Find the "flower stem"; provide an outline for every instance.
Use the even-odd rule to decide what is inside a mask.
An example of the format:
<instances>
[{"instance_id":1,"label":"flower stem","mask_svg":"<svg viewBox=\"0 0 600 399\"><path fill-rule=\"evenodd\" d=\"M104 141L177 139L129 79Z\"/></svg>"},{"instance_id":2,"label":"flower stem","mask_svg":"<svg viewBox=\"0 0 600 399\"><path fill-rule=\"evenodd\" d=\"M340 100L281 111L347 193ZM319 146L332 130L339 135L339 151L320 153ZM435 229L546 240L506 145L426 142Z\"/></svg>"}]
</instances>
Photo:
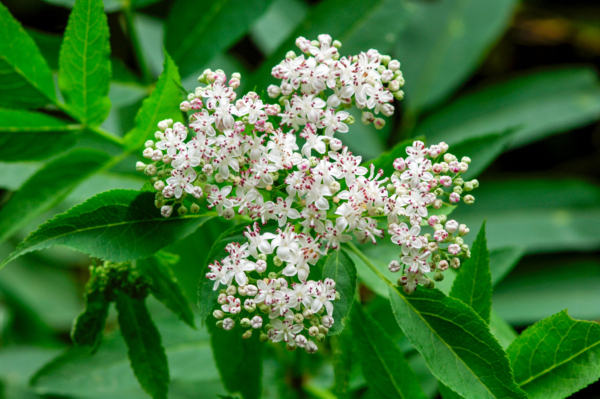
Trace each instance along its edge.
<instances>
[{"instance_id":1,"label":"flower stem","mask_svg":"<svg viewBox=\"0 0 600 399\"><path fill-rule=\"evenodd\" d=\"M303 384L303 389L308 393L317 398L322 399L336 399L336 396L334 395L329 391L314 384L309 382L310 383Z\"/></svg>"}]
</instances>

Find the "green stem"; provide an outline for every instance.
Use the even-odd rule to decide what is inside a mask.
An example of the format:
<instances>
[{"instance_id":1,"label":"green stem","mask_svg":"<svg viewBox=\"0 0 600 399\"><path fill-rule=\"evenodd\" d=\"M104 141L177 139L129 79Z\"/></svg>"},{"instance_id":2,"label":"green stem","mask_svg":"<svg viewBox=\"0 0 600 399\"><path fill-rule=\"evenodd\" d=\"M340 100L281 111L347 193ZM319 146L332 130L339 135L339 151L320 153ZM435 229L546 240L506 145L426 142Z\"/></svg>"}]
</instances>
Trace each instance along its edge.
<instances>
[{"instance_id":1,"label":"green stem","mask_svg":"<svg viewBox=\"0 0 600 399\"><path fill-rule=\"evenodd\" d=\"M344 244L357 255L374 273L390 286L393 286L393 284L378 268L373 265L370 261L352 242L347 242L349 243Z\"/></svg>"},{"instance_id":2,"label":"green stem","mask_svg":"<svg viewBox=\"0 0 600 399\"><path fill-rule=\"evenodd\" d=\"M133 15L131 4L131 0L124 1L123 14L125 19L126 27L127 32L133 48L137 63L143 78L144 83L149 84L153 81L153 79L148 66L143 55L141 47L137 33L134 26Z\"/></svg>"},{"instance_id":3,"label":"green stem","mask_svg":"<svg viewBox=\"0 0 600 399\"><path fill-rule=\"evenodd\" d=\"M308 393L317 398L322 399L337 399L335 395L333 395L330 391L315 385L315 384L308 382L310 383L303 384L303 389Z\"/></svg>"}]
</instances>

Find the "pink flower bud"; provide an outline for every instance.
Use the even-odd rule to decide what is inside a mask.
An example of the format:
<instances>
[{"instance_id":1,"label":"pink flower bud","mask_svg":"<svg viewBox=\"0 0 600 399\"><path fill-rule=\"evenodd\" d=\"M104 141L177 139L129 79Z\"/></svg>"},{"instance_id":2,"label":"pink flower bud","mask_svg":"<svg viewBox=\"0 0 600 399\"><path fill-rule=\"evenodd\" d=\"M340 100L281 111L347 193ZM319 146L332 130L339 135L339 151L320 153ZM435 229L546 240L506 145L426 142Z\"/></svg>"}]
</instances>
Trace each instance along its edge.
<instances>
[{"instance_id":1,"label":"pink flower bud","mask_svg":"<svg viewBox=\"0 0 600 399\"><path fill-rule=\"evenodd\" d=\"M187 101L183 101L180 105L180 110L184 112L187 112L191 110L192 108L192 107L191 103Z\"/></svg>"},{"instance_id":2,"label":"pink flower bud","mask_svg":"<svg viewBox=\"0 0 600 399\"><path fill-rule=\"evenodd\" d=\"M458 203L460 200L460 195L457 193L454 192L450 194L449 199L451 203Z\"/></svg>"},{"instance_id":3,"label":"pink flower bud","mask_svg":"<svg viewBox=\"0 0 600 399\"><path fill-rule=\"evenodd\" d=\"M442 152L440 146L438 145L432 145L429 149L429 154L431 158L435 158L439 156L441 153Z\"/></svg>"},{"instance_id":4,"label":"pink flower bud","mask_svg":"<svg viewBox=\"0 0 600 399\"><path fill-rule=\"evenodd\" d=\"M393 165L394 169L401 172L405 170L406 168L406 164L403 158L398 158L394 160Z\"/></svg>"},{"instance_id":5,"label":"pink flower bud","mask_svg":"<svg viewBox=\"0 0 600 399\"><path fill-rule=\"evenodd\" d=\"M432 227L436 224L440 223L438 216L432 215L434 216L429 217L428 222L428 224Z\"/></svg>"},{"instance_id":6,"label":"pink flower bud","mask_svg":"<svg viewBox=\"0 0 600 399\"><path fill-rule=\"evenodd\" d=\"M456 244L450 244L448 247L448 252L452 254L453 255L458 255L461 251L460 245Z\"/></svg>"},{"instance_id":7,"label":"pink flower bud","mask_svg":"<svg viewBox=\"0 0 600 399\"><path fill-rule=\"evenodd\" d=\"M450 233L453 233L457 231L459 227L459 225L457 221L453 220L450 220L446 222L445 226L446 230Z\"/></svg>"},{"instance_id":8,"label":"pink flower bud","mask_svg":"<svg viewBox=\"0 0 600 399\"><path fill-rule=\"evenodd\" d=\"M445 260L443 260L439 262L438 265L439 270L444 271L448 269L449 267L449 265L447 261Z\"/></svg>"},{"instance_id":9,"label":"pink flower bud","mask_svg":"<svg viewBox=\"0 0 600 399\"><path fill-rule=\"evenodd\" d=\"M447 238L448 234L448 232L442 229L443 230L437 230L434 234L434 238L436 241L441 243L442 242Z\"/></svg>"},{"instance_id":10,"label":"pink flower bud","mask_svg":"<svg viewBox=\"0 0 600 399\"><path fill-rule=\"evenodd\" d=\"M400 271L401 267L400 263L398 261L394 260L390 262L388 266L389 271L393 273Z\"/></svg>"},{"instance_id":11,"label":"pink flower bud","mask_svg":"<svg viewBox=\"0 0 600 399\"><path fill-rule=\"evenodd\" d=\"M449 176L442 176L440 179L440 184L444 186L445 187L450 187L452 184L452 178Z\"/></svg>"}]
</instances>

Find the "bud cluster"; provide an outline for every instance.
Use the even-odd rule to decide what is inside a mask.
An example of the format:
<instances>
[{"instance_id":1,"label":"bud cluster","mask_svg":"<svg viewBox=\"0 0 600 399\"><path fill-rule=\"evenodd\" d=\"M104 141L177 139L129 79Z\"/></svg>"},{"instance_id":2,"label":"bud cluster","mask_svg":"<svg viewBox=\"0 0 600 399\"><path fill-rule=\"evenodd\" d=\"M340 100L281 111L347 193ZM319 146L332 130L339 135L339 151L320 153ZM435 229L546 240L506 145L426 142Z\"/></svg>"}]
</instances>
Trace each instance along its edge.
<instances>
[{"instance_id":1,"label":"bud cluster","mask_svg":"<svg viewBox=\"0 0 600 399\"><path fill-rule=\"evenodd\" d=\"M150 282L136 270L131 262L119 263L105 261L101 266L90 266L90 278L86 289L88 293L95 291L99 291L103 293L107 301L114 301L116 298L116 289L136 299L141 299L146 298L149 292Z\"/></svg>"},{"instance_id":2,"label":"bud cluster","mask_svg":"<svg viewBox=\"0 0 600 399\"><path fill-rule=\"evenodd\" d=\"M432 288L433 282L425 274L435 270L438 281L448 266L459 267L461 258L471 256L462 239L469 229L443 216L430 216L429 210L460 202L473 203L474 199L469 192L478 186L477 181L464 182L460 175L468 170L469 158L458 159L449 153L445 143L428 147L418 140L406 149L407 157L394 160L394 174L386 177L383 171L361 165L362 158L352 154L336 135L347 132L355 121L346 110L355 106L362 111L361 122L382 128L386 121L378 115L389 116L394 112L393 100L402 98L403 79L399 62L373 49L355 56L341 57L339 51L341 44L327 35L320 35L318 42L300 38L295 42L303 54L290 53L271 73L281 84L269 86L268 96L279 101L275 104L265 103L255 92L249 92L239 100L235 91L242 76L234 73L228 81L224 71L206 70L198 81L207 85L198 87L181 105L183 112L191 111L189 127L195 134L191 138L185 125L168 120L160 122L155 141L147 141L144 156L153 163L138 163L137 169L149 176L156 191L156 205L167 218L176 209L180 215L198 211L205 205L227 220L239 215L265 224L274 219L279 228L275 233L261 233L257 223L245 235L248 242L228 244L228 257L211 265L207 277L215 281L214 290L227 286L218 298L221 309L215 312L220 327L230 331L237 323L247 330L243 334L247 339L256 328L262 330L261 339L287 342L288 348L303 347L309 352L316 352L316 344L303 334L321 341L333 323L333 303L336 297L335 282L309 280L310 269L320 258L354 237L361 243L375 243L388 232L393 242L401 247L400 261L391 261L389 270L403 273L399 282L409 294L420 284ZM259 312L269 315L270 322L264 326ZM428 225L433 228L433 234L420 232Z\"/></svg>"}]
</instances>

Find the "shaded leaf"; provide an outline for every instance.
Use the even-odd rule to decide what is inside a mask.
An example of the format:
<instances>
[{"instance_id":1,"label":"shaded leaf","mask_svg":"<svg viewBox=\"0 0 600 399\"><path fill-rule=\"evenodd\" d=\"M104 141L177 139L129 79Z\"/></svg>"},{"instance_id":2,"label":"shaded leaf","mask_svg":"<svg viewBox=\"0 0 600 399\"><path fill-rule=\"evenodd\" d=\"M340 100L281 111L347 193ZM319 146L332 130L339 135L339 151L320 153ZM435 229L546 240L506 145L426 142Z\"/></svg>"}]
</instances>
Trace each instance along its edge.
<instances>
[{"instance_id":1,"label":"shaded leaf","mask_svg":"<svg viewBox=\"0 0 600 399\"><path fill-rule=\"evenodd\" d=\"M600 85L595 71L585 68L566 68L532 73L506 81L484 87L462 96L426 119L416 129L413 135L424 135L432 142L446 141L450 145L472 138L487 135L491 131L502 131L518 128L511 138L509 145L513 147L527 144L552 134L561 132L590 123L600 117Z\"/></svg>"},{"instance_id":2,"label":"shaded leaf","mask_svg":"<svg viewBox=\"0 0 600 399\"><path fill-rule=\"evenodd\" d=\"M506 350L513 341L518 337L518 333L514 329L514 328L503 319L492 309L491 314L490 329L492 333L498 340L501 346Z\"/></svg>"},{"instance_id":3,"label":"shaded leaf","mask_svg":"<svg viewBox=\"0 0 600 399\"><path fill-rule=\"evenodd\" d=\"M0 106L19 108L37 108L56 101L55 87L51 72L35 43L24 30L20 23L16 21L4 5L0 3Z\"/></svg>"},{"instance_id":4,"label":"shaded leaf","mask_svg":"<svg viewBox=\"0 0 600 399\"><path fill-rule=\"evenodd\" d=\"M169 379L169 369L164 348L161 342L161 337L148 312L144 300L130 298L127 294L117 291L116 307L119 315L119 322L121 333L128 348L128 356L135 375L143 389L156 399L167 398Z\"/></svg>"},{"instance_id":5,"label":"shaded leaf","mask_svg":"<svg viewBox=\"0 0 600 399\"><path fill-rule=\"evenodd\" d=\"M523 247L507 247L503 248L500 248L490 251L490 267L492 275L492 286L494 286L504 279L516 265L523 256L525 251Z\"/></svg>"},{"instance_id":6,"label":"shaded leaf","mask_svg":"<svg viewBox=\"0 0 600 399\"><path fill-rule=\"evenodd\" d=\"M406 99L410 112L421 110L445 98L462 83L484 58L484 54L499 37L506 27L517 2L513 0L442 0L434 2L412 2L407 5L408 19L408 26L400 32L396 42L394 55L401 62L406 84L403 88L407 94Z\"/></svg>"},{"instance_id":7,"label":"shaded leaf","mask_svg":"<svg viewBox=\"0 0 600 399\"><path fill-rule=\"evenodd\" d=\"M165 119L171 119L175 122L182 121L182 114L179 108L182 98L180 91L180 79L177 67L169 56L165 52L164 70L158 81L154 90L150 96L143 103L135 119L136 127L124 137L124 141L127 147L131 150L140 148L146 140L154 140L154 134L157 130L158 122Z\"/></svg>"},{"instance_id":8,"label":"shaded leaf","mask_svg":"<svg viewBox=\"0 0 600 399\"><path fill-rule=\"evenodd\" d=\"M521 391L514 381L507 357L498 342L491 334L485 322L469 307L460 301L446 296L438 290L417 289L412 295L408 296L395 287L389 286L390 298L395 317L404 333L425 359L427 365L436 378L453 390L467 399L494 398L527 398L525 392Z\"/></svg>"},{"instance_id":9,"label":"shaded leaf","mask_svg":"<svg viewBox=\"0 0 600 399\"><path fill-rule=\"evenodd\" d=\"M199 1L193 0L177 0L172 7L166 24L165 39L165 47L180 68L182 76L187 76L191 73L196 71L218 54L229 48L249 30L253 22L266 11L272 0L258 0L251 2L240 0Z\"/></svg>"},{"instance_id":10,"label":"shaded leaf","mask_svg":"<svg viewBox=\"0 0 600 399\"><path fill-rule=\"evenodd\" d=\"M353 309L350 320L354 340L356 344L364 376L371 389L377 393L377 397L388 398L425 399L426 397L418 383L416 376L400 350L382 327L357 304Z\"/></svg>"},{"instance_id":11,"label":"shaded leaf","mask_svg":"<svg viewBox=\"0 0 600 399\"><path fill-rule=\"evenodd\" d=\"M490 260L485 233L485 220L472 246L471 251L471 257L463 262L450 292L450 296L460 300L472 308L485 322L489 324L492 301L492 278L489 264Z\"/></svg>"},{"instance_id":12,"label":"shaded leaf","mask_svg":"<svg viewBox=\"0 0 600 399\"><path fill-rule=\"evenodd\" d=\"M0 160L8 162L39 160L45 159L60 153L73 146L78 140L82 129L81 125L71 124L62 120L41 113L19 110L0 109Z\"/></svg>"},{"instance_id":13,"label":"shaded leaf","mask_svg":"<svg viewBox=\"0 0 600 399\"><path fill-rule=\"evenodd\" d=\"M102 0L77 0L68 21L59 58L59 85L68 105L70 114L83 123L90 126L97 126L105 120L110 110L110 102L108 95L111 76L111 64L109 58L110 51L108 22L103 10Z\"/></svg>"},{"instance_id":14,"label":"shaded leaf","mask_svg":"<svg viewBox=\"0 0 600 399\"><path fill-rule=\"evenodd\" d=\"M508 354L512 363L516 381L529 395L533 399L560 399L565 398L594 382L600 378L600 324L593 322L582 321L571 319L566 310L538 322L524 331L513 343L508 349Z\"/></svg>"},{"instance_id":15,"label":"shaded leaf","mask_svg":"<svg viewBox=\"0 0 600 399\"><path fill-rule=\"evenodd\" d=\"M340 300L335 302L333 312L334 324L329 330L329 335L339 334L343 330L344 326L343 320L347 315L351 308L355 293L357 273L354 263L342 249L332 251L325 259L323 264L322 279L329 278L336 282L335 290L340 293Z\"/></svg>"},{"instance_id":16,"label":"shaded leaf","mask_svg":"<svg viewBox=\"0 0 600 399\"><path fill-rule=\"evenodd\" d=\"M103 0L104 6L104 10L107 12L114 12L120 10L123 6L123 0ZM73 8L77 2L81 0L43 0L44 2L55 5L69 8Z\"/></svg>"},{"instance_id":17,"label":"shaded leaf","mask_svg":"<svg viewBox=\"0 0 600 399\"><path fill-rule=\"evenodd\" d=\"M260 331L254 330L252 336L247 339L241 339L242 332L239 326L230 331L217 328L215 322L208 322L208 329L211 334L211 343L213 351L213 355L224 386L231 393L240 393L244 399L255 399L261 397L262 391L263 348L264 344L259 341L259 335Z\"/></svg>"},{"instance_id":18,"label":"shaded leaf","mask_svg":"<svg viewBox=\"0 0 600 399\"><path fill-rule=\"evenodd\" d=\"M454 155L460 160L465 156L471 158L471 162L466 173L461 173L461 177L466 181L476 177L481 173L497 158L506 150L510 142L511 134L517 129L512 129L505 132L490 134L484 136L467 139L451 146L449 152Z\"/></svg>"},{"instance_id":19,"label":"shaded leaf","mask_svg":"<svg viewBox=\"0 0 600 399\"><path fill-rule=\"evenodd\" d=\"M140 269L141 274L150 280L150 289L153 295L190 327L194 327L194 315L189 302L185 295L181 286L175 277L165 256L170 255L160 251L157 255L144 259L138 261L136 266Z\"/></svg>"},{"instance_id":20,"label":"shaded leaf","mask_svg":"<svg viewBox=\"0 0 600 399\"><path fill-rule=\"evenodd\" d=\"M351 328L345 328L341 333L335 336L331 337L331 350L335 384L332 390L334 394L338 399L342 399L349 396L349 386L353 364L354 354L353 348L354 344L354 339Z\"/></svg>"},{"instance_id":21,"label":"shaded leaf","mask_svg":"<svg viewBox=\"0 0 600 399\"><path fill-rule=\"evenodd\" d=\"M0 208L0 242L11 236L21 228L35 218L61 202L75 187L92 174L101 169L110 158L108 155L94 150L82 149L77 149L50 162L25 182L18 192L11 197L10 201Z\"/></svg>"},{"instance_id":22,"label":"shaded leaf","mask_svg":"<svg viewBox=\"0 0 600 399\"><path fill-rule=\"evenodd\" d=\"M110 303L107 301L103 292L98 290L86 293L86 306L83 312L77 318L75 322L71 333L71 337L75 345L82 346L87 346L91 347L93 352L97 350L101 343L106 320L108 313Z\"/></svg>"},{"instance_id":23,"label":"shaded leaf","mask_svg":"<svg viewBox=\"0 0 600 399\"><path fill-rule=\"evenodd\" d=\"M3 265L28 252L49 248L56 245L62 245L100 259L118 262L148 257L163 247L178 241L195 231L207 220L214 217L214 213L189 214L184 216L164 218L154 206L154 194L150 192L140 192L132 190L112 190L100 194L55 217L41 226L20 244Z\"/></svg>"}]
</instances>

